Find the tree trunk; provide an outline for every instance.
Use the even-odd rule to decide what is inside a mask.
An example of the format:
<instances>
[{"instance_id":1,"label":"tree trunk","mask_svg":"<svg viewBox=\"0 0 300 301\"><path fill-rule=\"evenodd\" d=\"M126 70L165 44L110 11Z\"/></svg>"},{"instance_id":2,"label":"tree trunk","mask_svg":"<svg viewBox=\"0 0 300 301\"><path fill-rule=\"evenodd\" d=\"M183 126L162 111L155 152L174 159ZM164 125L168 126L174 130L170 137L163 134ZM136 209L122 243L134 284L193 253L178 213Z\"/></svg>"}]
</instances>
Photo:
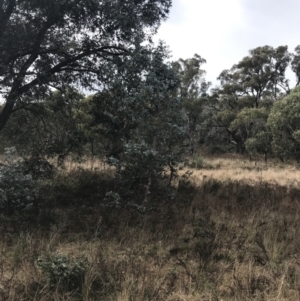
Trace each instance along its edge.
<instances>
[{"instance_id":1,"label":"tree trunk","mask_svg":"<svg viewBox=\"0 0 300 301\"><path fill-rule=\"evenodd\" d=\"M15 101L10 101L8 100L5 105L0 115L0 131L4 128L8 121L10 117L13 112L14 104L15 106Z\"/></svg>"},{"instance_id":2,"label":"tree trunk","mask_svg":"<svg viewBox=\"0 0 300 301\"><path fill-rule=\"evenodd\" d=\"M152 177L153 175L151 170L149 170L148 182L146 188L144 198L143 204L144 204L148 202L148 197L150 193L150 188L152 184ZM154 137L153 140L153 150L156 150L156 137Z\"/></svg>"},{"instance_id":3,"label":"tree trunk","mask_svg":"<svg viewBox=\"0 0 300 301\"><path fill-rule=\"evenodd\" d=\"M265 152L264 155L264 159L266 164L268 161L268 155L267 157L268 153L269 152Z\"/></svg>"}]
</instances>

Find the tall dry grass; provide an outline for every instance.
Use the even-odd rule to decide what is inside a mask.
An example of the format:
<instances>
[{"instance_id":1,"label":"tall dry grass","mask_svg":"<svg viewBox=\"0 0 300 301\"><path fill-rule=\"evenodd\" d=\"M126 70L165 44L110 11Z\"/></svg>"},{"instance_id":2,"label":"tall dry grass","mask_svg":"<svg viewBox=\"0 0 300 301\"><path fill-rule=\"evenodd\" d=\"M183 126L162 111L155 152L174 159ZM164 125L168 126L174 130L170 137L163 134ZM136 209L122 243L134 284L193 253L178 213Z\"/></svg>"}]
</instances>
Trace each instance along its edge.
<instances>
[{"instance_id":1,"label":"tall dry grass","mask_svg":"<svg viewBox=\"0 0 300 301\"><path fill-rule=\"evenodd\" d=\"M212 178L221 181L233 180L234 181L242 181L254 184L264 182L281 185L282 186L300 186L300 176L299 165L295 162L282 163L274 159L266 163L264 160L256 161L250 161L248 158L239 156L238 158L230 157L219 158L209 157L204 159L205 165L200 169L193 169L193 177L197 184L206 178Z\"/></svg>"},{"instance_id":2,"label":"tall dry grass","mask_svg":"<svg viewBox=\"0 0 300 301\"><path fill-rule=\"evenodd\" d=\"M0 226L0 300L56 300L69 300L154 301L203 301L228 300L244 301L253 300L292 301L300 299L300 227L299 223L300 205L299 200L300 190L295 183L278 183L267 180L249 181L249 174L239 181L231 177L231 172L240 168L245 172L260 172L240 166L241 162L208 159L214 169L193 171L195 173L212 172L195 180L192 185L183 181L179 183L174 200L164 199L156 203L155 210L143 215L133 210L114 209L97 206L97 202L101 202L102 192L101 187L109 184L110 175L100 165L77 168L68 167L51 182L40 189L47 204L38 217L20 216L11 218L1 217ZM71 290L64 290L51 286L46 274L38 266L37 259L61 254L75 262L83 258L88 262L81 285ZM224 170L227 177L212 173ZM286 171L291 173L294 167L288 166ZM273 164L274 171L281 170Z\"/></svg>"}]
</instances>

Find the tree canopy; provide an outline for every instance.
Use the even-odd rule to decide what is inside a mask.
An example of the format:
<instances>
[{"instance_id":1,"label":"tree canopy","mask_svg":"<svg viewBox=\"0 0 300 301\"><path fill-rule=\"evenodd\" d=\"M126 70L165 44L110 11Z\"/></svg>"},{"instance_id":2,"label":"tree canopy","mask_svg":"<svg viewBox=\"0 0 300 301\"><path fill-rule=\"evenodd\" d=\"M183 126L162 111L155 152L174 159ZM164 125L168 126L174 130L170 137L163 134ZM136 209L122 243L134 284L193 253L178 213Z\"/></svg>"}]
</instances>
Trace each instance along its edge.
<instances>
[{"instance_id":1,"label":"tree canopy","mask_svg":"<svg viewBox=\"0 0 300 301\"><path fill-rule=\"evenodd\" d=\"M51 88L66 85L74 85L78 84L86 88L96 88L104 84L107 79L106 62L114 60L128 54L145 40L149 40L158 27L161 21L167 17L172 0L101 0L0 0L0 96L4 98L5 104L0 115L0 130L4 127L16 107L24 106L31 101L37 101L45 97Z\"/></svg>"},{"instance_id":2,"label":"tree canopy","mask_svg":"<svg viewBox=\"0 0 300 301\"><path fill-rule=\"evenodd\" d=\"M286 158L292 158L298 161L300 160L300 87L296 87L298 88L293 89L290 94L281 100L277 101L274 105L269 116L268 121L268 125L272 134L272 147L274 152L283 159Z\"/></svg>"}]
</instances>

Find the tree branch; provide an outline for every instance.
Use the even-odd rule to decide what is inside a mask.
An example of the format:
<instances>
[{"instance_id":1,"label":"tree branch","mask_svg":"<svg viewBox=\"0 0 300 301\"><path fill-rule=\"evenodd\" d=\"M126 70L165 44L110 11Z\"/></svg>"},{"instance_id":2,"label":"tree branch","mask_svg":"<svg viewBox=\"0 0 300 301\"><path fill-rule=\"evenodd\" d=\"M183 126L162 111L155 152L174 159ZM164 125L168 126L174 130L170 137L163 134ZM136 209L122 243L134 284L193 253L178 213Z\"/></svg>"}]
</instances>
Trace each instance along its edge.
<instances>
[{"instance_id":1,"label":"tree branch","mask_svg":"<svg viewBox=\"0 0 300 301\"><path fill-rule=\"evenodd\" d=\"M30 56L23 65L19 72L17 79L19 79L23 80L24 77L28 69L36 59L37 58L39 54L39 50L42 42L43 42L43 39L47 32L51 27L54 23L53 21L47 21L44 26L45 27L42 27L37 35L37 37L35 42L32 48Z\"/></svg>"},{"instance_id":2,"label":"tree branch","mask_svg":"<svg viewBox=\"0 0 300 301\"><path fill-rule=\"evenodd\" d=\"M91 50L87 50L80 54L74 57L65 60L53 67L45 73L40 75L29 83L25 85L18 90L19 95L25 93L31 89L31 88L40 83L44 83L53 75L62 71L64 67L68 66L69 64L74 63L85 57L89 56L89 55L98 53L102 53L106 55L113 55L117 56L122 55L126 52L128 52L124 49L116 46L104 46L99 48ZM124 51L122 52L114 53L107 51L109 50L113 50Z\"/></svg>"}]
</instances>

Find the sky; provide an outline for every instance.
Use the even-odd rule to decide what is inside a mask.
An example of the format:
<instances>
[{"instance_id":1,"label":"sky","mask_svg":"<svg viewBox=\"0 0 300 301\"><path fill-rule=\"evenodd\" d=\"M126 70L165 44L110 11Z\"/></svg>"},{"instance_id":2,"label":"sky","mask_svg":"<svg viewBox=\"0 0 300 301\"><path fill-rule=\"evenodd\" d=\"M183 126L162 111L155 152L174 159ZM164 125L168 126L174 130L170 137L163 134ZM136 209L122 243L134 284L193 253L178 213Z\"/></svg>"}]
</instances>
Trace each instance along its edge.
<instances>
[{"instance_id":1,"label":"sky","mask_svg":"<svg viewBox=\"0 0 300 301\"><path fill-rule=\"evenodd\" d=\"M173 3L168 20L162 24L155 39L165 41L170 48L174 60L181 58L185 59L190 58L196 53L205 58L207 62L203 67L207 72L206 79L213 82L213 85L217 85L219 81L215 80L224 69L229 69L243 58L249 54L249 50L261 46L269 45L275 47L283 45L288 45L290 52L293 52L296 46L300 44L300 0L199 0L173 0ZM295 81L292 72L288 71L286 76L290 79L292 88Z\"/></svg>"}]
</instances>

